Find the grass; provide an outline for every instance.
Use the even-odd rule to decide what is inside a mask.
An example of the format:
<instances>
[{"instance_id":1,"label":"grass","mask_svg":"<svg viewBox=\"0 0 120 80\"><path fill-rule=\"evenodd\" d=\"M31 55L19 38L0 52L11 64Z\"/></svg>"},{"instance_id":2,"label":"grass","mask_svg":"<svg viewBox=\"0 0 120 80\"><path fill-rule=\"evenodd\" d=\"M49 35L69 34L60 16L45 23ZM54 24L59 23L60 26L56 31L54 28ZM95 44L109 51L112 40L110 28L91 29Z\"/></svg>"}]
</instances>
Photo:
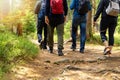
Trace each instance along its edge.
<instances>
[{"instance_id":1,"label":"grass","mask_svg":"<svg viewBox=\"0 0 120 80\"><path fill-rule=\"evenodd\" d=\"M1 34L0 39L0 64L1 62L0 67L0 77L2 77L3 73L5 73L9 71L14 65L15 63L21 59L29 59L35 57L38 53L39 50L37 46L26 38L20 37L17 36L12 34L13 33L7 32L2 32L4 33L0 33Z\"/></svg>"},{"instance_id":2,"label":"grass","mask_svg":"<svg viewBox=\"0 0 120 80\"><path fill-rule=\"evenodd\" d=\"M117 34L116 32L115 37L115 46L120 46L120 34Z\"/></svg>"},{"instance_id":3,"label":"grass","mask_svg":"<svg viewBox=\"0 0 120 80\"><path fill-rule=\"evenodd\" d=\"M87 43L91 43L96 44L101 44L102 46L102 40L101 42L100 34L99 33L95 33L93 36L93 39L90 39L92 40ZM120 34L116 33L114 35L114 46L117 46L115 47L120 46L120 37L119 39L120 35Z\"/></svg>"}]
</instances>

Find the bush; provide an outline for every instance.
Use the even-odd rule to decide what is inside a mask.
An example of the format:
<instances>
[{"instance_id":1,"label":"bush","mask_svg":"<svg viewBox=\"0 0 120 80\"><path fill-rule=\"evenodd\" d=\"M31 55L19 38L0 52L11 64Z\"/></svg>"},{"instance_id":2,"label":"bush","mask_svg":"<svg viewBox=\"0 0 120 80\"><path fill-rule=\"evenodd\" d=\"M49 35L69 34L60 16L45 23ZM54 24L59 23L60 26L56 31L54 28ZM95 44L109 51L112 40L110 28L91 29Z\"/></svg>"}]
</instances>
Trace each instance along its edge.
<instances>
[{"instance_id":1,"label":"bush","mask_svg":"<svg viewBox=\"0 0 120 80\"><path fill-rule=\"evenodd\" d=\"M93 43L97 44L95 43L100 44L102 45L102 42L99 34L94 34L93 37L94 38L87 42ZM116 46L120 46L120 37L119 39L120 35L119 34L115 34L114 37L114 45Z\"/></svg>"},{"instance_id":2,"label":"bush","mask_svg":"<svg viewBox=\"0 0 120 80\"><path fill-rule=\"evenodd\" d=\"M5 24L3 26L1 25L0 26L5 27L4 26L5 25L9 30L9 31L13 29L13 27L16 28L18 27L18 23L19 25L20 23L22 28L23 34L27 34L28 35L36 31L36 26L35 15L32 11L28 10L23 11L25 12L18 10L14 12L13 12L8 15L4 17L5 18L1 20L0 23ZM0 31L2 29L1 27Z\"/></svg>"},{"instance_id":3,"label":"bush","mask_svg":"<svg viewBox=\"0 0 120 80\"><path fill-rule=\"evenodd\" d=\"M115 46L120 46L120 34L115 34Z\"/></svg>"},{"instance_id":4,"label":"bush","mask_svg":"<svg viewBox=\"0 0 120 80\"><path fill-rule=\"evenodd\" d=\"M119 27L120 23L120 17L118 17L118 23L116 24L118 24L116 28L117 33L119 33L120 35L120 25ZM119 14L119 16L120 16L120 15Z\"/></svg>"},{"instance_id":5,"label":"bush","mask_svg":"<svg viewBox=\"0 0 120 80\"><path fill-rule=\"evenodd\" d=\"M23 57L24 55L24 58L33 57L37 55L38 53L38 47L33 43L32 43L28 40L23 38L19 38L19 43L18 48L21 49L21 53Z\"/></svg>"},{"instance_id":6,"label":"bush","mask_svg":"<svg viewBox=\"0 0 120 80\"><path fill-rule=\"evenodd\" d=\"M65 24L64 31L64 36L65 40L70 39L71 38L71 34L70 30L71 26L71 21L69 21Z\"/></svg>"},{"instance_id":7,"label":"bush","mask_svg":"<svg viewBox=\"0 0 120 80\"><path fill-rule=\"evenodd\" d=\"M92 38L88 41L89 43L98 44L102 44L102 42L99 34L95 33L97 34L93 34L93 38Z\"/></svg>"},{"instance_id":8,"label":"bush","mask_svg":"<svg viewBox=\"0 0 120 80\"><path fill-rule=\"evenodd\" d=\"M36 26L35 15L30 11L26 11L26 16L23 17L22 21L24 33L28 34L27 35L31 33L36 31Z\"/></svg>"},{"instance_id":9,"label":"bush","mask_svg":"<svg viewBox=\"0 0 120 80\"><path fill-rule=\"evenodd\" d=\"M22 59L28 59L34 57L38 54L38 47L30 41L27 39L22 37L18 37L8 32L6 33L0 33L1 34L0 39L0 63L1 61L0 67L1 71L2 71L5 72L9 71L13 65L15 63L19 60ZM1 73L0 71L0 76L1 74Z\"/></svg>"}]
</instances>

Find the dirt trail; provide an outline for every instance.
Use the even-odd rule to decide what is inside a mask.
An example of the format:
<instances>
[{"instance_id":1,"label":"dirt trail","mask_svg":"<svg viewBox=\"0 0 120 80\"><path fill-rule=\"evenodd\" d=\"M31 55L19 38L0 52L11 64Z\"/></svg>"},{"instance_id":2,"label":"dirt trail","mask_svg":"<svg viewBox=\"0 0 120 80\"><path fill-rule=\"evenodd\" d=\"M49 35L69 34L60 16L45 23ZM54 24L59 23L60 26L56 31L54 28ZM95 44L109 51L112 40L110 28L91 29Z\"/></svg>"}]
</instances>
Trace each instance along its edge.
<instances>
[{"instance_id":1,"label":"dirt trail","mask_svg":"<svg viewBox=\"0 0 120 80\"><path fill-rule=\"evenodd\" d=\"M47 50L41 50L39 55L33 60L29 61L18 66L17 65L15 69L14 67L12 74L14 73L14 75L13 77L9 77L9 80L120 80L120 48L112 48L114 49L112 53L111 57L107 57L103 56L102 51L104 48L103 46L97 45L87 44L85 49L85 53L84 54L80 54L79 51L79 46L77 46L77 50L76 51L72 51L70 48L70 44L72 43L66 43L63 51L65 55L59 57L57 54L57 49L55 44L54 54L50 54Z\"/></svg>"}]
</instances>

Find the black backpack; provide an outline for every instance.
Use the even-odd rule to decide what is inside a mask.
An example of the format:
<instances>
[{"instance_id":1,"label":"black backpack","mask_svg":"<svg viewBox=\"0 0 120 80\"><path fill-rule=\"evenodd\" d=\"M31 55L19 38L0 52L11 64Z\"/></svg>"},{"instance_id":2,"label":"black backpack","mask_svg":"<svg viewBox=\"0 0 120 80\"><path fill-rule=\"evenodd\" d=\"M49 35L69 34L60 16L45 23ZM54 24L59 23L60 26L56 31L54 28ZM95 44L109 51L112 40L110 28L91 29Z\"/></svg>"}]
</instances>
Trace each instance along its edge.
<instances>
[{"instance_id":1,"label":"black backpack","mask_svg":"<svg viewBox=\"0 0 120 80\"><path fill-rule=\"evenodd\" d=\"M81 14L85 14L89 11L88 4L91 2L88 0L79 0L79 1L78 5L79 3L78 9L78 13Z\"/></svg>"}]
</instances>

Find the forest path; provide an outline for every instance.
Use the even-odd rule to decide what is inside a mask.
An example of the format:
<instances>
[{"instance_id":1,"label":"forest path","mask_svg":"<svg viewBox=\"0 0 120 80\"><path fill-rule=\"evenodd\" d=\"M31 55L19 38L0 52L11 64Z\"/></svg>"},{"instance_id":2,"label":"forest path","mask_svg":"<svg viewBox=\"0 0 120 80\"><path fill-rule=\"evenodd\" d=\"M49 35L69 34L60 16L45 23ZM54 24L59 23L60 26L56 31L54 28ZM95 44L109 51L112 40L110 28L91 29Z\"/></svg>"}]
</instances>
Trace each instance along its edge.
<instances>
[{"instance_id":1,"label":"forest path","mask_svg":"<svg viewBox=\"0 0 120 80\"><path fill-rule=\"evenodd\" d=\"M27 62L20 65L13 69L14 76L10 78L9 76L9 80L120 80L120 48L113 48L113 51L111 57L105 56L103 56L103 51L104 47L100 45L86 44L85 53L83 54L79 53L79 47L78 45L76 51L72 51L70 48L71 44L69 41L68 43L64 44L64 48L63 53L66 55L62 56L58 56L57 53L56 43L54 46L54 54L51 54L47 51L49 50L40 50L40 52L39 54L34 60L28 61Z\"/></svg>"}]
</instances>

